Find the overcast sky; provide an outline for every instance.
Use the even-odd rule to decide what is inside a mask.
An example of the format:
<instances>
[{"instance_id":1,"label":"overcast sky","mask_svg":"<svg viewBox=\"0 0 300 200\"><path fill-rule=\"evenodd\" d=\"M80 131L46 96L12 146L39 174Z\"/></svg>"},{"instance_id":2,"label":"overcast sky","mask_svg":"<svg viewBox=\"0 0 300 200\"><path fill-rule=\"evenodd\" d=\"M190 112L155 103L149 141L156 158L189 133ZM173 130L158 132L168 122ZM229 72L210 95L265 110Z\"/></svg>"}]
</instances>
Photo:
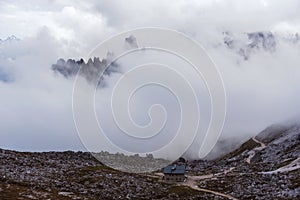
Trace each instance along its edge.
<instances>
[{"instance_id":1,"label":"overcast sky","mask_svg":"<svg viewBox=\"0 0 300 200\"><path fill-rule=\"evenodd\" d=\"M52 72L50 67L59 58L84 58L95 45L113 35L126 30L139 27L151 26L169 28L183 32L203 45L217 65L224 80L228 100L226 121L222 137L231 137L244 138L254 135L264 128L271 124L294 119L300 114L300 69L299 64L300 42L295 41L295 34L300 31L300 0L253 0L249 1L231 0L199 0L177 1L165 0L140 1L136 0L120 1L82 1L66 0L62 1L48 0L43 1L35 0L22 1L2 0L0 4L0 38L3 40L9 36L14 35L22 40L18 42L0 44L0 148L7 148L21 150L49 150L84 149L77 135L73 121L71 100L73 80L68 80ZM276 50L271 52L260 49L252 51L248 60L244 60L238 53L239 48L246 46L248 41L246 34L257 31L272 31L276 41ZM224 42L224 32L230 32L237 45L232 49L227 48Z\"/></svg>"}]
</instances>

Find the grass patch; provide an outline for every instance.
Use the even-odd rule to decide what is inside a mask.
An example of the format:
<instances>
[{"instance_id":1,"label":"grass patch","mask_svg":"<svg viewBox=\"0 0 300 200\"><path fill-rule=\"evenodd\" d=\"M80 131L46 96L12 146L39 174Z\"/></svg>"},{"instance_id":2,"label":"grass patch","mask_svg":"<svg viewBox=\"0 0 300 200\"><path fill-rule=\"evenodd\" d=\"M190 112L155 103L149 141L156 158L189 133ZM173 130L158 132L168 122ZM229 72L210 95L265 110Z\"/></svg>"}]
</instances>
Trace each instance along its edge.
<instances>
[{"instance_id":1,"label":"grass patch","mask_svg":"<svg viewBox=\"0 0 300 200\"><path fill-rule=\"evenodd\" d=\"M200 191L198 191L186 186L173 186L168 189L169 191L169 193L173 193L178 195L180 197L185 197L201 194L203 193Z\"/></svg>"},{"instance_id":2,"label":"grass patch","mask_svg":"<svg viewBox=\"0 0 300 200\"><path fill-rule=\"evenodd\" d=\"M40 189L33 189L28 185L16 183L1 183L0 181L0 189L1 187L0 195L0 199L3 200L23 199L50 199L65 200L69 200L72 198L62 196L57 194L57 192L55 191L48 192Z\"/></svg>"}]
</instances>

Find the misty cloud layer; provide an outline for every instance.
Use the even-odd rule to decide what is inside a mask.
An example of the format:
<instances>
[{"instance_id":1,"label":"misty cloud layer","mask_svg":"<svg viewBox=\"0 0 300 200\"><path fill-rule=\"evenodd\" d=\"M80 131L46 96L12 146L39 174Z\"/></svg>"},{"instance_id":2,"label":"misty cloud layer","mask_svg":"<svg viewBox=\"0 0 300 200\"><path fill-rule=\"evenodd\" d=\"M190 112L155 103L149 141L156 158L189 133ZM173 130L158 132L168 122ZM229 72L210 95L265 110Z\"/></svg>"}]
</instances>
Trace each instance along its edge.
<instances>
[{"instance_id":1,"label":"misty cloud layer","mask_svg":"<svg viewBox=\"0 0 300 200\"><path fill-rule=\"evenodd\" d=\"M0 72L0 138L0 147L21 150L41 150L84 149L77 135L72 118L71 97L74 77L66 75L62 67L86 57L93 48L100 42L121 31L142 26L154 26L170 28L183 32L203 45L220 70L225 85L227 97L227 116L221 139L228 139L235 143L256 134L269 125L292 119L299 119L300 113L300 69L298 65L299 61L300 45L299 37L300 29L300 16L299 12L300 4L299 0L277 1L271 0L237 1L233 0L199 1L113 1L66 1L62 3L58 1L43 1L32 0L21 3L10 1L1 1L0 6ZM14 35L21 40L5 41L6 37ZM61 73L54 73L51 67L60 58L64 58L56 64L56 70ZM194 158L193 150L195 146L187 153ZM74 76L76 69L75 65L75 71L69 72ZM117 77L112 75L112 80Z\"/></svg>"}]
</instances>

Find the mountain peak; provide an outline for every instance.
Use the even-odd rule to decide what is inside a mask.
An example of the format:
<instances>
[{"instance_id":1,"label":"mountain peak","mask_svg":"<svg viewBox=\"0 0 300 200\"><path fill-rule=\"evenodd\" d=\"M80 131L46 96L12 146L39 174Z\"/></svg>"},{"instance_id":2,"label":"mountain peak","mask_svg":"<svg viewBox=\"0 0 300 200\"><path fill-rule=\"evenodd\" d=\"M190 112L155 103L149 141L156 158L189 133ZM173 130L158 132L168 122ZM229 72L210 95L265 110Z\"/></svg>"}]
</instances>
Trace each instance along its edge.
<instances>
[{"instance_id":1,"label":"mountain peak","mask_svg":"<svg viewBox=\"0 0 300 200\"><path fill-rule=\"evenodd\" d=\"M14 35L10 35L12 36L9 36L5 39L0 39L0 43L10 43L19 41L22 39L20 39Z\"/></svg>"}]
</instances>

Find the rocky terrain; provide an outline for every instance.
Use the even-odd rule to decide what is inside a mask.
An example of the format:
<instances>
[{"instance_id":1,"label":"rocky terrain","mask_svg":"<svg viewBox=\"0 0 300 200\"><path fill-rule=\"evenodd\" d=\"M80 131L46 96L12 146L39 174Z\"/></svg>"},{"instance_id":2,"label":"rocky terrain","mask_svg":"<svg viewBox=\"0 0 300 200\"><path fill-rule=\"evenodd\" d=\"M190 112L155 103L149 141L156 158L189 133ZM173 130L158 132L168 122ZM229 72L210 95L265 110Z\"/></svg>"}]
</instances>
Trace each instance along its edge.
<instances>
[{"instance_id":1,"label":"rocky terrain","mask_svg":"<svg viewBox=\"0 0 300 200\"><path fill-rule=\"evenodd\" d=\"M198 176L200 180L197 182L201 188L214 189L233 196L239 199L300 199L300 127L299 125L287 126L272 126L263 131L255 137L250 139L234 151L222 157L212 161L194 161L188 164L188 168L193 174Z\"/></svg>"},{"instance_id":2,"label":"rocky terrain","mask_svg":"<svg viewBox=\"0 0 300 200\"><path fill-rule=\"evenodd\" d=\"M84 152L49 152L39 153L19 152L8 150L0 150L0 199L300 199L300 128L298 124L292 126L271 126L256 136L250 139L234 151L220 158L213 160L197 160L187 162L187 180L182 183L166 183L161 180L161 173L156 172L150 173L127 173L118 171L105 166L88 153ZM150 155L147 159L153 159ZM102 156L107 155L103 152Z\"/></svg>"},{"instance_id":3,"label":"rocky terrain","mask_svg":"<svg viewBox=\"0 0 300 200\"><path fill-rule=\"evenodd\" d=\"M110 152L103 152L103 151L99 153L92 153L92 154L96 159L101 161L105 165L117 170L122 171L136 173L140 173L157 171L157 169L160 169L170 164L172 162L167 160L154 158L152 154L146 154L146 156L140 156L137 154L127 156L121 153L113 154L108 153Z\"/></svg>"},{"instance_id":4,"label":"rocky terrain","mask_svg":"<svg viewBox=\"0 0 300 200\"><path fill-rule=\"evenodd\" d=\"M56 152L38 153L18 152L6 150L0 150L0 200L11 199L104 199L196 199L202 197L206 199L212 199L215 195L194 190L189 187L163 183L159 179L148 174L135 174L120 172L105 166L88 153L76 152Z\"/></svg>"}]
</instances>

